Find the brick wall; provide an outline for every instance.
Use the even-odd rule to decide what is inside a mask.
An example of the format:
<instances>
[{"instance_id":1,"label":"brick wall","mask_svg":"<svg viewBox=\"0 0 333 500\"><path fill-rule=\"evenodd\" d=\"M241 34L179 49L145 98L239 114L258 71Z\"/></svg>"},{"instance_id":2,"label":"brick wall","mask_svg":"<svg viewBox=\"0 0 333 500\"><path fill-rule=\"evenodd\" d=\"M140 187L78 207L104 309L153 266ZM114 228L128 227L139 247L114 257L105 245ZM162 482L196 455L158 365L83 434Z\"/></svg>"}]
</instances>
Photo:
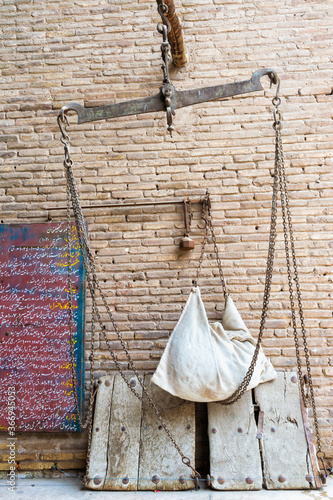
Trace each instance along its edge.
<instances>
[{"instance_id":1,"label":"brick wall","mask_svg":"<svg viewBox=\"0 0 333 500\"><path fill-rule=\"evenodd\" d=\"M326 454L333 460L332 431L333 324L332 311L333 184L332 179L332 31L333 13L331 0L299 1L184 0L175 2L183 27L188 63L183 69L171 68L171 77L178 90L248 79L257 68L271 67L280 74L284 124L283 133L301 286L321 432ZM62 164L63 158L56 118L59 108L72 100L89 106L156 94L161 83L160 37L154 28L159 19L154 1L109 0L76 2L55 1L2 0L0 10L2 19L0 122L0 196L1 222L47 222L49 207L64 206L65 186ZM220 102L198 105L177 112L172 140L166 133L164 113L148 114L77 126L74 116L70 118L70 132L75 171L83 203L199 197L209 189L213 200L214 223L228 286L243 317L255 337L258 331L263 292L270 216L274 146L271 100L275 92L263 78L264 91ZM188 295L200 250L199 205L194 206L193 236L197 248L189 253L180 252L178 244L183 232L182 205L163 205L154 207L102 209L86 211L100 279L135 363L141 370L154 370ZM295 361L280 221L269 317L262 345L277 369L294 369ZM18 462L20 471L49 470L56 462L61 469L83 468L87 435L27 434L19 434ZM209 245L200 283L210 319L219 318L223 307L217 269ZM98 358L95 368L96 377L114 368L103 340L96 345ZM6 436L1 435L2 469L7 470ZM52 212L53 221L64 220L64 211ZM114 334L108 333L116 351L120 347ZM87 348L90 336L88 299ZM127 368L125 356L119 352L122 365Z\"/></svg>"}]
</instances>

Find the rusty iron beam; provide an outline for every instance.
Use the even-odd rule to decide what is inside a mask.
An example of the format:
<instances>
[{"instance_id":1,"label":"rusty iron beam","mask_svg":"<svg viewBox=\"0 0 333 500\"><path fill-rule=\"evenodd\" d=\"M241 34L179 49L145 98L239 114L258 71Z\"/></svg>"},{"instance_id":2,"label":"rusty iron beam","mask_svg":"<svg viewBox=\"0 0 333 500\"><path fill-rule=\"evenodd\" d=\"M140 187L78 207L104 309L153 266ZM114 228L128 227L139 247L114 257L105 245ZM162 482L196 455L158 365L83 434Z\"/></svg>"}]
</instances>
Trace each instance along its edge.
<instances>
[{"instance_id":1,"label":"rusty iron beam","mask_svg":"<svg viewBox=\"0 0 333 500\"><path fill-rule=\"evenodd\" d=\"M140 201L113 203L104 203L92 205L82 205L81 208L85 210L88 209L96 209L115 208L119 209L129 207L133 208L138 207L142 208L146 206L165 205L173 205L184 204L184 199L173 199L169 200L161 200L143 201L145 202ZM61 206L55 207L42 208L43 210L48 211L61 211L66 210L66 206ZM202 199L191 199L191 204L198 204L202 203Z\"/></svg>"},{"instance_id":2,"label":"rusty iron beam","mask_svg":"<svg viewBox=\"0 0 333 500\"><path fill-rule=\"evenodd\" d=\"M249 80L183 91L177 91L172 84L171 108L172 112L179 108L242 94L263 90L260 80L261 77L268 76L275 85L279 81L276 72L271 69L264 68L256 71ZM63 114L71 110L76 112L78 116L78 124L124 116L154 112L165 111L165 97L160 89L160 93L154 96L145 98L95 107L87 108L77 103L70 103L62 107L60 113Z\"/></svg>"},{"instance_id":3,"label":"rusty iron beam","mask_svg":"<svg viewBox=\"0 0 333 500\"><path fill-rule=\"evenodd\" d=\"M171 29L168 35L168 40L170 44L173 61L176 67L182 67L186 64L187 60L185 52L184 42L182 32L181 25L175 9L175 5L173 0L163 0L165 5L167 6L168 10L165 14L166 18L170 21ZM162 0L157 0L157 4L161 6Z\"/></svg>"}]
</instances>

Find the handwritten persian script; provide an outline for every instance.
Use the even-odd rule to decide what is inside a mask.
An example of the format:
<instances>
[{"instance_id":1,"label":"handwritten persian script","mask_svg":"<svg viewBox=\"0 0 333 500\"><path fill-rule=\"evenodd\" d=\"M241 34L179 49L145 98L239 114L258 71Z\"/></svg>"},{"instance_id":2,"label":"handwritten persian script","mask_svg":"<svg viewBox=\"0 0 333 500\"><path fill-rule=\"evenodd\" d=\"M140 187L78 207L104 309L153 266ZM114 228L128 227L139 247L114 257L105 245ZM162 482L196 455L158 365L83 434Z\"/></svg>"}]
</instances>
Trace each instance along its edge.
<instances>
[{"instance_id":1,"label":"handwritten persian script","mask_svg":"<svg viewBox=\"0 0 333 500\"><path fill-rule=\"evenodd\" d=\"M79 431L75 404L70 349L68 280L68 261L66 223L42 223L40 224L0 225L0 430L6 431L8 427L7 418L7 391L10 386L15 386L16 401L15 406L17 431ZM78 384L79 411L82 411L84 379L84 279L83 262L76 231L74 224L71 228L71 258L74 326L73 337L76 377Z\"/></svg>"}]
</instances>

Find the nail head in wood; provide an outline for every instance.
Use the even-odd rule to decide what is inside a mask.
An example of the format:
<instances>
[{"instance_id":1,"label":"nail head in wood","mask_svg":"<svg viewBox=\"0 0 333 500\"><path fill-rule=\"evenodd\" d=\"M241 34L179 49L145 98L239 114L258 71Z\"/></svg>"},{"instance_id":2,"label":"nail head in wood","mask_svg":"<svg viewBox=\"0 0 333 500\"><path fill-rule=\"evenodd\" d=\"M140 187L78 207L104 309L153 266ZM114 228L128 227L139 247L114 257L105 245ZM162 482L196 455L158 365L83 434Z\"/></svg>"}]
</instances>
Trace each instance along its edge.
<instances>
[{"instance_id":1,"label":"nail head in wood","mask_svg":"<svg viewBox=\"0 0 333 500\"><path fill-rule=\"evenodd\" d=\"M129 381L129 385L132 387L135 387L137 383L135 379L134 378Z\"/></svg>"},{"instance_id":2,"label":"nail head in wood","mask_svg":"<svg viewBox=\"0 0 333 500\"><path fill-rule=\"evenodd\" d=\"M280 483L284 483L286 481L286 477L282 475L279 475L278 480Z\"/></svg>"},{"instance_id":3,"label":"nail head in wood","mask_svg":"<svg viewBox=\"0 0 333 500\"><path fill-rule=\"evenodd\" d=\"M158 475L154 475L152 478L152 482L155 484L158 484L160 480L159 476Z\"/></svg>"}]
</instances>

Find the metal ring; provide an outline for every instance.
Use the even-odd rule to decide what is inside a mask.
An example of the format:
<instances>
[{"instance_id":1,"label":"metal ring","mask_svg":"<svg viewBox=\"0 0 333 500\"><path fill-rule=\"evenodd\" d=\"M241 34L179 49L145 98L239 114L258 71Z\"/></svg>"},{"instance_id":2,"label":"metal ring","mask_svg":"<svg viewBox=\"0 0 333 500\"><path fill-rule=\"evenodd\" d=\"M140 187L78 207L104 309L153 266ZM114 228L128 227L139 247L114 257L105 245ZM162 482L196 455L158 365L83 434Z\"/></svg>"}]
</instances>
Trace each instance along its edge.
<instances>
[{"instance_id":1,"label":"metal ring","mask_svg":"<svg viewBox=\"0 0 333 500\"><path fill-rule=\"evenodd\" d=\"M281 104L281 98L277 96L275 96L272 100L273 105L277 107Z\"/></svg>"},{"instance_id":2,"label":"metal ring","mask_svg":"<svg viewBox=\"0 0 333 500\"><path fill-rule=\"evenodd\" d=\"M69 159L65 159L64 162L64 166L67 168L69 168L73 166L73 160Z\"/></svg>"}]
</instances>

